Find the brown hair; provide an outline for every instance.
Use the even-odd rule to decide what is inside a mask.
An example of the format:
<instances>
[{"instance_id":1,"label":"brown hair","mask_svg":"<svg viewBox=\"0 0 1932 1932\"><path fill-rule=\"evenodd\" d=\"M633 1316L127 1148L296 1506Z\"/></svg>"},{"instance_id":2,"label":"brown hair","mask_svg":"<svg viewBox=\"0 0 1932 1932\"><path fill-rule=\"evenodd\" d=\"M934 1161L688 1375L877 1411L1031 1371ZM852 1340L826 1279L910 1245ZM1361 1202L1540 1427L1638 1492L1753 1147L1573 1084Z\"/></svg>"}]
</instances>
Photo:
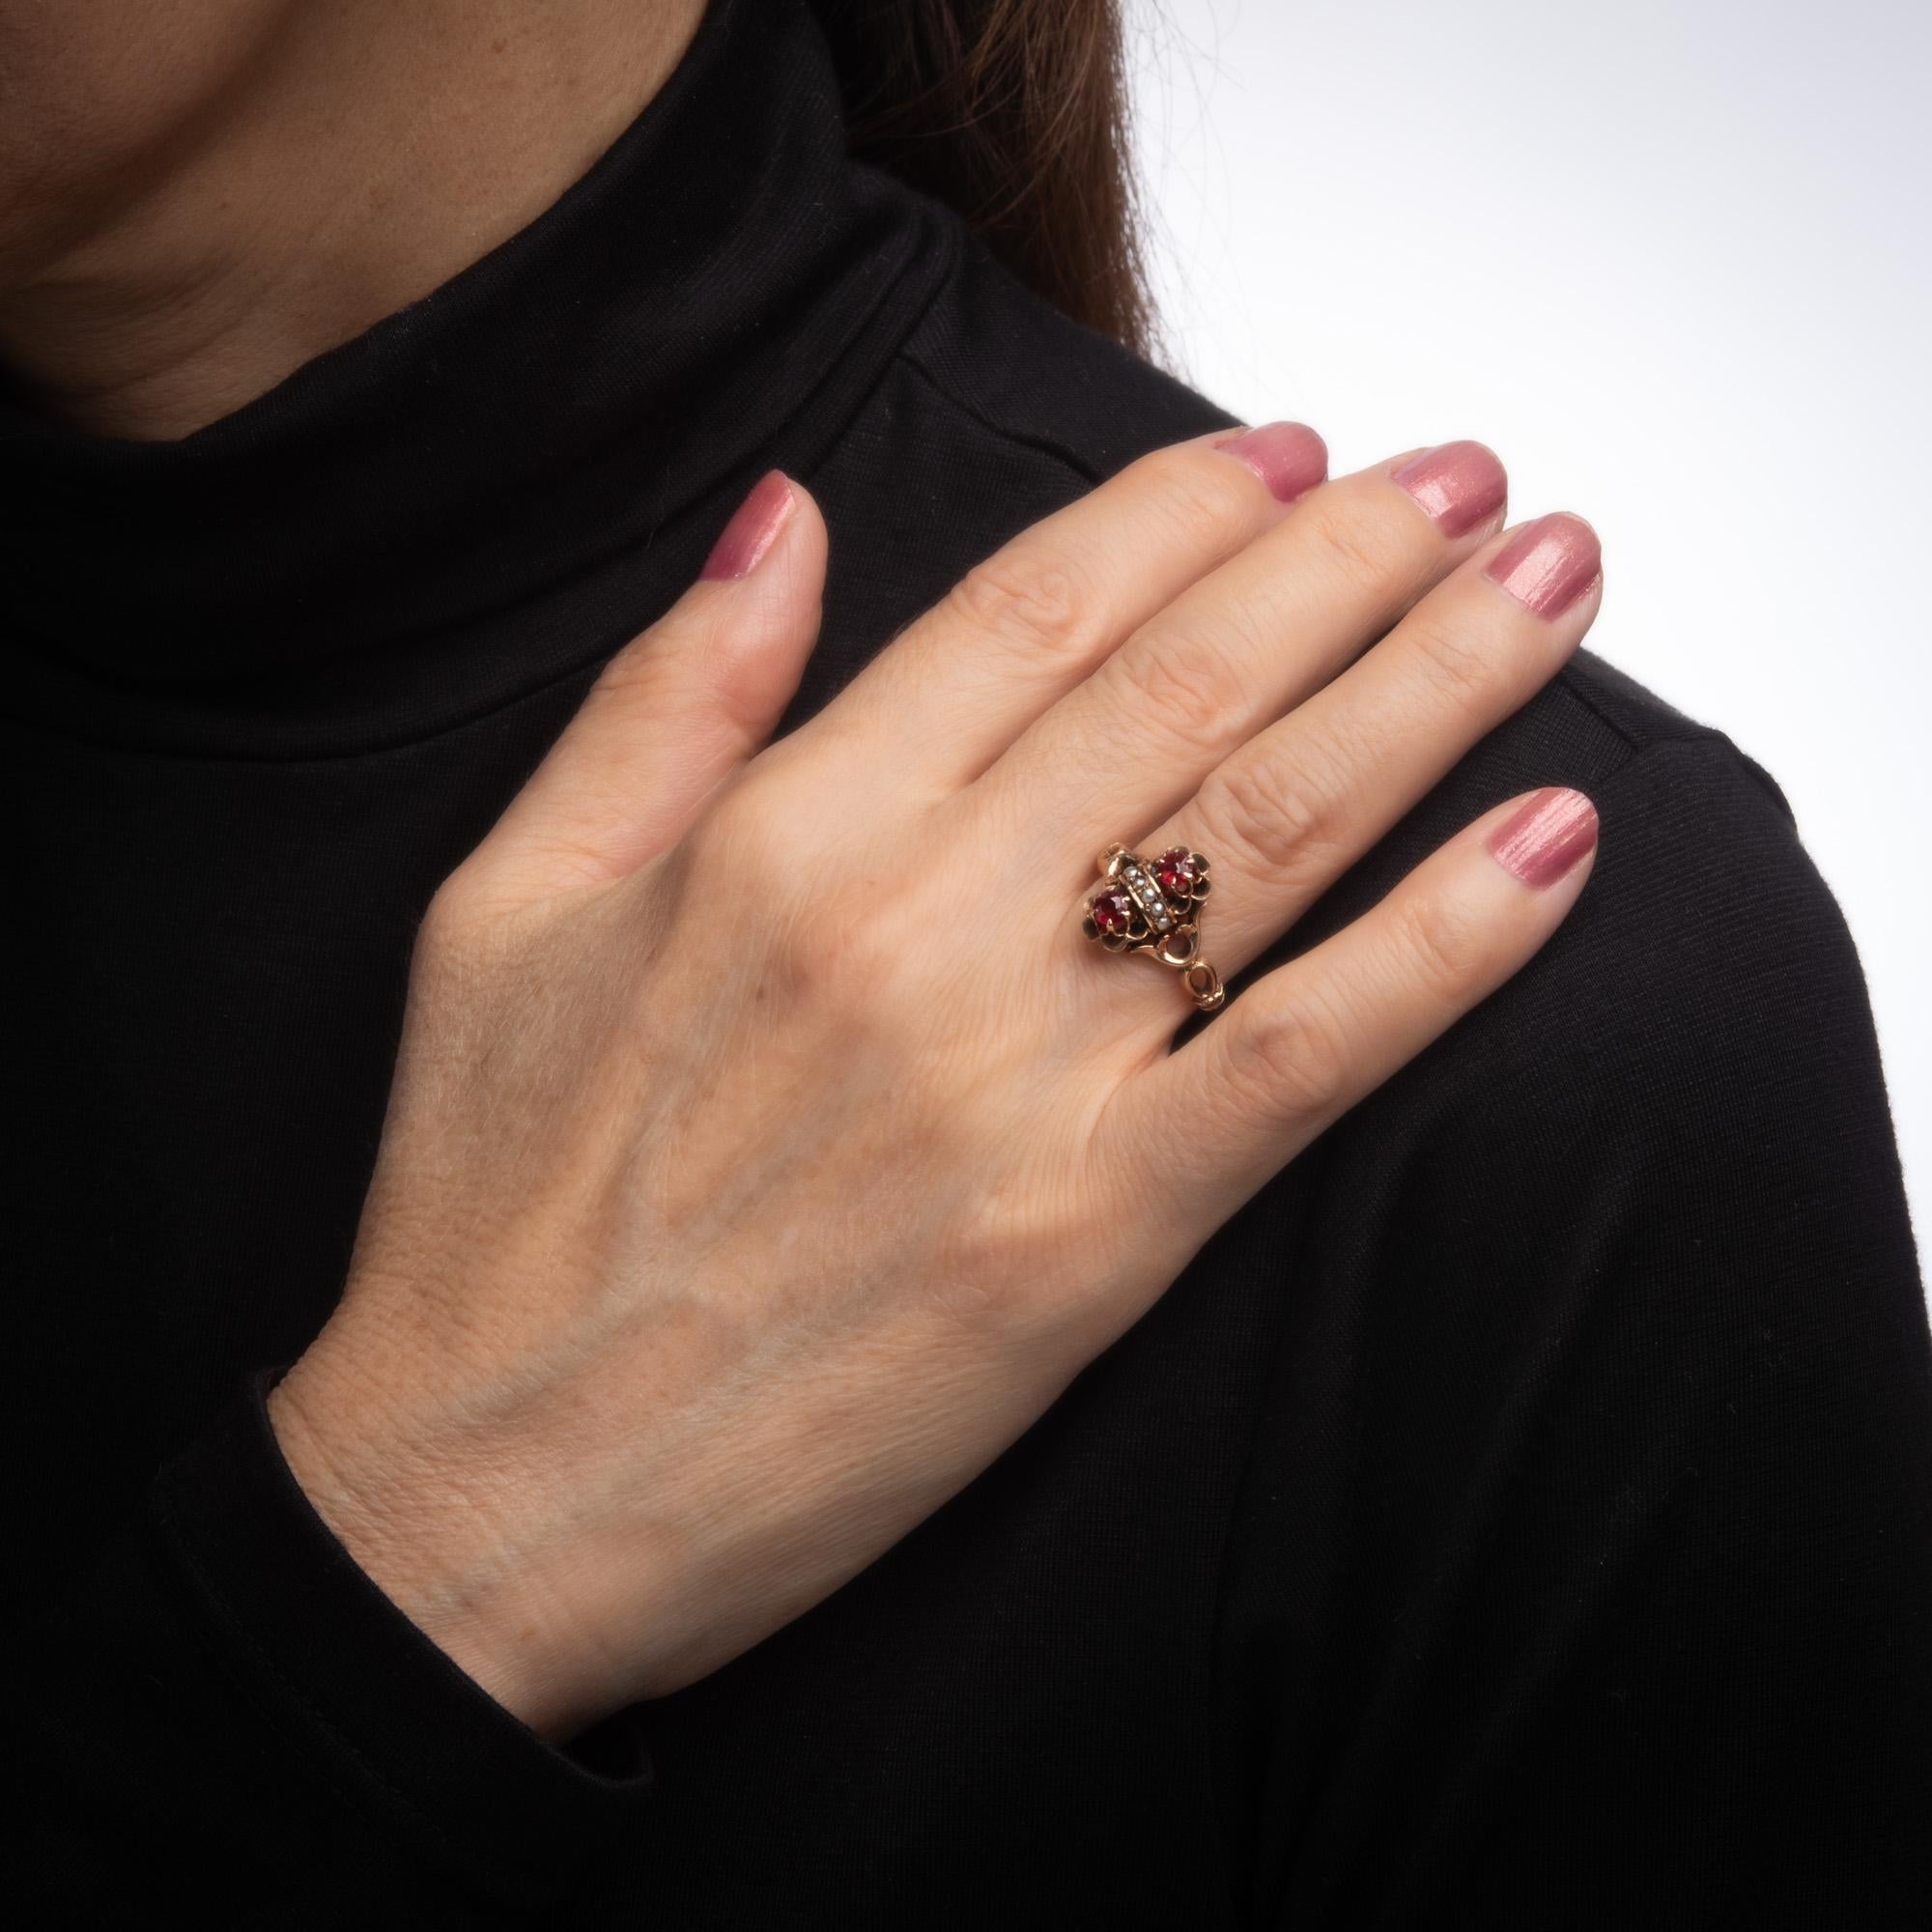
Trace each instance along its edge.
<instances>
[{"instance_id":1,"label":"brown hair","mask_svg":"<svg viewBox=\"0 0 1932 1932\"><path fill-rule=\"evenodd\" d=\"M1010 270L1055 306L1144 354L1151 350L1152 333L1128 142L1128 105L1120 0L812 0L839 70L853 151L954 209Z\"/></svg>"}]
</instances>

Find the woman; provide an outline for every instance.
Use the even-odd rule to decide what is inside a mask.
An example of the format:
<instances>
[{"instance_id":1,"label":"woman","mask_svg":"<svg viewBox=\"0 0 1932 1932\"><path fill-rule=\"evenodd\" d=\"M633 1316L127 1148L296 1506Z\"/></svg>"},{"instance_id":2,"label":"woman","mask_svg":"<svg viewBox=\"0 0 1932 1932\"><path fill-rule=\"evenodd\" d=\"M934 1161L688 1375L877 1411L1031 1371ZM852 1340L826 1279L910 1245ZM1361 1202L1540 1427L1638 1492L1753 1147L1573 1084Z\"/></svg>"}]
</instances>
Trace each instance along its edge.
<instances>
[{"instance_id":1,"label":"woman","mask_svg":"<svg viewBox=\"0 0 1932 1932\"><path fill-rule=\"evenodd\" d=\"M1771 782L1733 749L1576 650L1601 594L1594 535L1561 514L1508 527L1501 465L1477 443L1421 447L1332 480L1313 431L1239 425L1138 360L1109 8L666 0L660 5L42 8L4 0L5 604L18 949L12 1496L33 1837L15 1867L43 1916L114 1920L165 1900L210 1922L474 1924L1900 1923L1925 1892L1932 1400L1915 1263L1857 961Z\"/></svg>"}]
</instances>

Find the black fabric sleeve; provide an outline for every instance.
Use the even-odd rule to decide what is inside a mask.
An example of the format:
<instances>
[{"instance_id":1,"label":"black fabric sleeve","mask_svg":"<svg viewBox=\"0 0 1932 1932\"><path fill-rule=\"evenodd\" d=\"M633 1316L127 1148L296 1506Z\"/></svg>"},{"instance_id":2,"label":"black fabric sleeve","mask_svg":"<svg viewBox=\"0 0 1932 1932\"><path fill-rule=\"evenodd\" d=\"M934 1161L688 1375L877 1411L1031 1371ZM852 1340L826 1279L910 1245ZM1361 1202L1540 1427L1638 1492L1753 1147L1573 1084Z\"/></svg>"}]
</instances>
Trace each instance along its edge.
<instances>
[{"instance_id":1,"label":"black fabric sleeve","mask_svg":"<svg viewBox=\"0 0 1932 1932\"><path fill-rule=\"evenodd\" d=\"M20 1651L15 1683L33 1750L31 1784L43 1814L14 1871L52 1922L132 1922L123 1915L163 1903L199 1923L298 1924L550 1922L602 1845L636 1821L650 1796L651 1767L628 1713L559 1749L495 1702L374 1586L315 1512L280 1454L263 1401L278 1371L250 1375L193 1444L159 1470L137 1513L94 1556Z\"/></svg>"},{"instance_id":2,"label":"black fabric sleeve","mask_svg":"<svg viewBox=\"0 0 1932 1932\"><path fill-rule=\"evenodd\" d=\"M1312 1230L1286 1284L1295 1323L1254 1450L1224 1584L1221 1680L1229 1810L1262 1923L1303 1926L1901 1926L1921 1924L1932 1889L1932 1349L1866 996L1847 931L1770 784L1720 738L1653 745L1596 790L1604 831L1597 872L1566 929L1513 985L1321 1143Z\"/></svg>"}]
</instances>

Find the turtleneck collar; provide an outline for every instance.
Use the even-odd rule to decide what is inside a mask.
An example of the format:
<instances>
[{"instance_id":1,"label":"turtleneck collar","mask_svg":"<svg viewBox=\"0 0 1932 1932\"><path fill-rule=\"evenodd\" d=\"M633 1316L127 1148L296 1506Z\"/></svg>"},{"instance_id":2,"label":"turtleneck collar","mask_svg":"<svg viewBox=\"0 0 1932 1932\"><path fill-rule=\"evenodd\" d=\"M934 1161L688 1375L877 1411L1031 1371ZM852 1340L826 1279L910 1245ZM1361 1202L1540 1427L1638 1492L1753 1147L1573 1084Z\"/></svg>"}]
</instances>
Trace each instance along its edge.
<instances>
[{"instance_id":1,"label":"turtleneck collar","mask_svg":"<svg viewBox=\"0 0 1932 1932\"><path fill-rule=\"evenodd\" d=\"M607 652L690 574L729 499L769 463L806 474L929 296L951 254L945 223L928 204L846 158L837 75L804 0L714 0L682 62L651 103L592 170L536 221L441 288L308 364L253 403L173 443L137 443L92 436L0 401L0 633L34 707L95 713L113 695L138 702L111 735L216 743L223 720L279 721L289 753L418 734L547 683Z\"/></svg>"}]
</instances>

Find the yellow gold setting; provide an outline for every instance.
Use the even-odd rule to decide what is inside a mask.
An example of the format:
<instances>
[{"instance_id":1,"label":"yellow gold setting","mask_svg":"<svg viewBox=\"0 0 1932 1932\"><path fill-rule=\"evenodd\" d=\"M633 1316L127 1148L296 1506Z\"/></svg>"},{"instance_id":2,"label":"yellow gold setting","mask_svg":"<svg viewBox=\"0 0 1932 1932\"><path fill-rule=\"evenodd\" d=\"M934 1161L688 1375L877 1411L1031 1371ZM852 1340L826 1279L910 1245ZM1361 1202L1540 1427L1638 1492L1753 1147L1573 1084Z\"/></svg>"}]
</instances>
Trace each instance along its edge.
<instances>
[{"instance_id":1,"label":"yellow gold setting","mask_svg":"<svg viewBox=\"0 0 1932 1932\"><path fill-rule=\"evenodd\" d=\"M1199 910L1212 889L1208 858L1183 846L1173 847L1148 862L1122 844L1114 843L1099 856L1100 883L1084 901L1083 930L1110 952L1141 952L1179 973L1186 992L1200 1011L1212 1012L1223 1005L1225 993L1218 972L1200 955Z\"/></svg>"}]
</instances>

